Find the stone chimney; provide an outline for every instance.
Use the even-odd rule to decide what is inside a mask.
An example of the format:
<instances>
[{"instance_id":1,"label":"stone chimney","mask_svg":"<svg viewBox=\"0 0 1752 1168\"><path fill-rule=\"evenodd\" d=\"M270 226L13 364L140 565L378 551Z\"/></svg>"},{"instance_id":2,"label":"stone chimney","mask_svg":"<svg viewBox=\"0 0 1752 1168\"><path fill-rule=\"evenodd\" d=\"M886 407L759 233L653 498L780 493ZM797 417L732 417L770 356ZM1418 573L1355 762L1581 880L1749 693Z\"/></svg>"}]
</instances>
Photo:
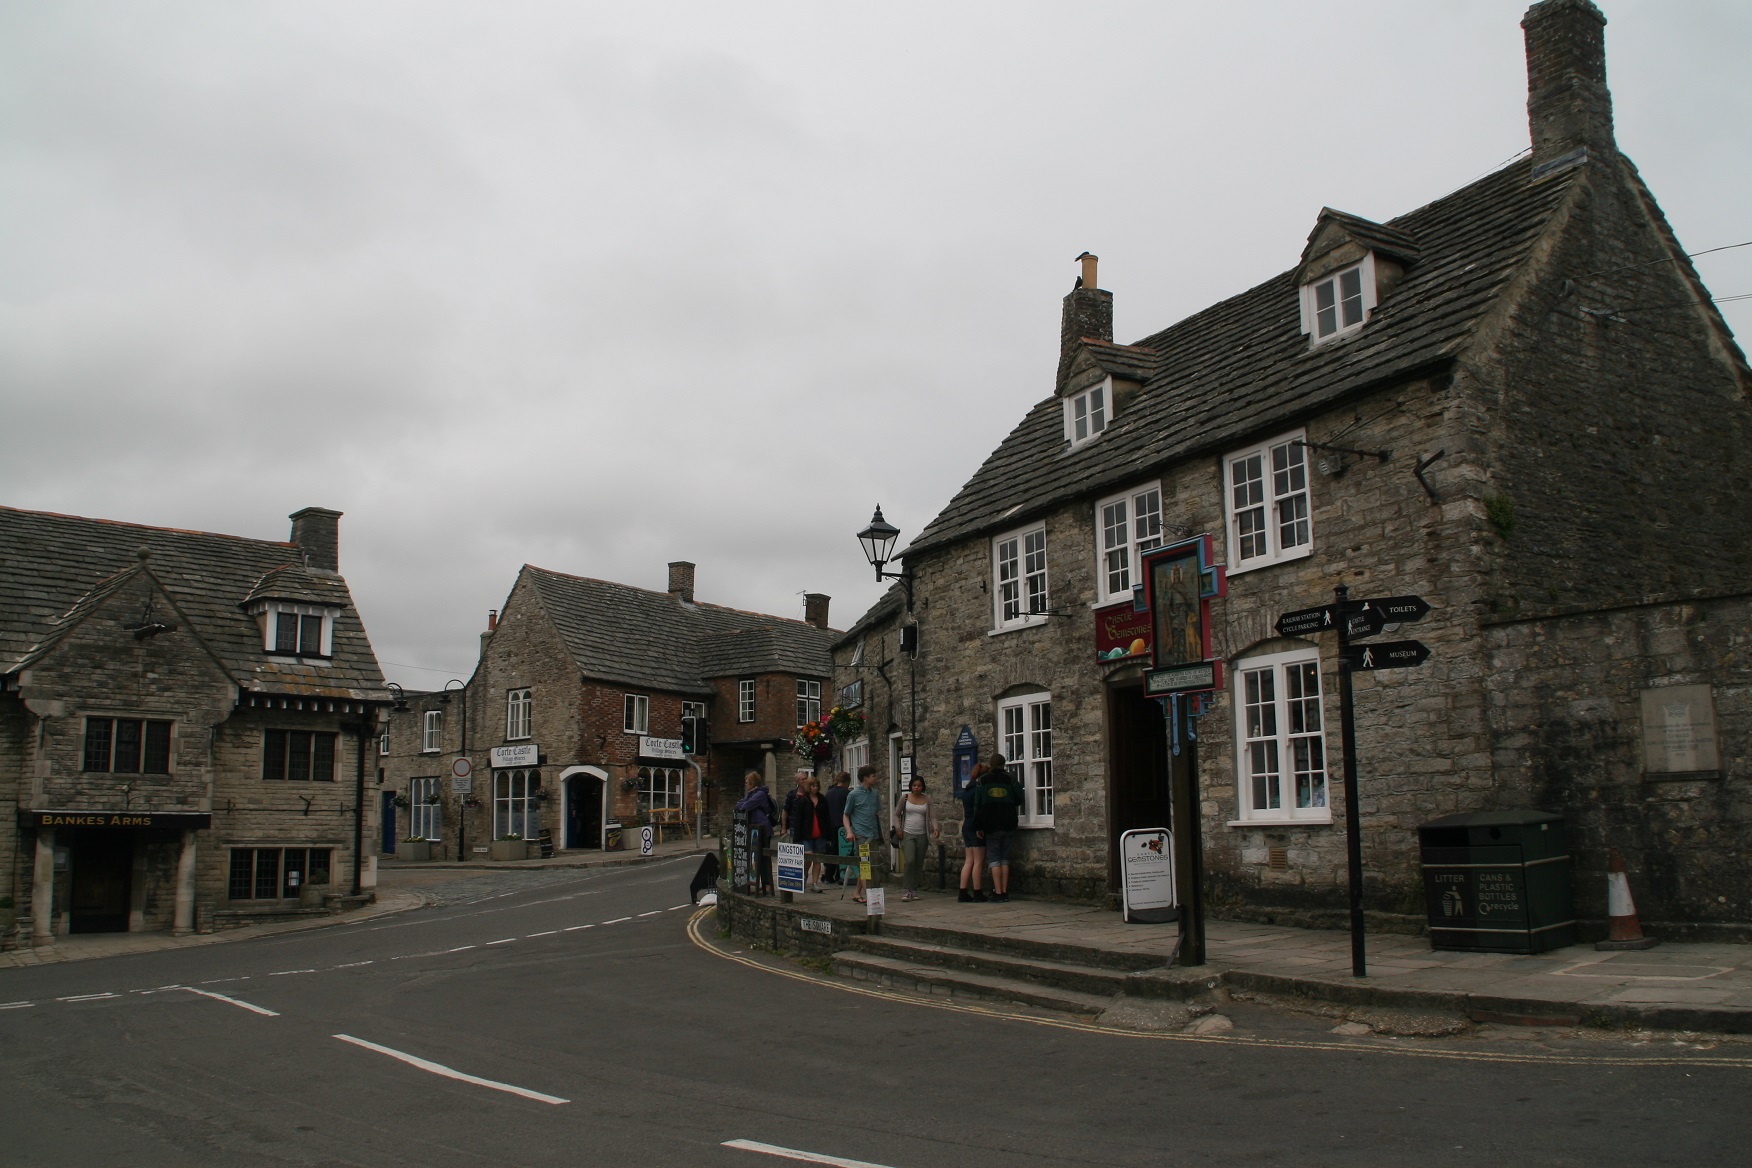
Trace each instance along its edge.
<instances>
[{"instance_id":1,"label":"stone chimney","mask_svg":"<svg viewBox=\"0 0 1752 1168\"><path fill-rule=\"evenodd\" d=\"M495 631L498 621L498 610L490 608L487 620L486 632L490 634Z\"/></svg>"},{"instance_id":2,"label":"stone chimney","mask_svg":"<svg viewBox=\"0 0 1752 1168\"><path fill-rule=\"evenodd\" d=\"M290 541L304 553L308 567L338 573L338 522L342 512L316 507L307 507L290 515L292 522Z\"/></svg>"},{"instance_id":3,"label":"stone chimney","mask_svg":"<svg viewBox=\"0 0 1752 1168\"><path fill-rule=\"evenodd\" d=\"M687 561L675 561L668 564L669 581L668 592L685 602L693 603L695 594L695 564Z\"/></svg>"},{"instance_id":4,"label":"stone chimney","mask_svg":"<svg viewBox=\"0 0 1752 1168\"><path fill-rule=\"evenodd\" d=\"M824 630L829 628L828 618L830 598L827 594L805 593L805 621Z\"/></svg>"},{"instance_id":5,"label":"stone chimney","mask_svg":"<svg viewBox=\"0 0 1752 1168\"><path fill-rule=\"evenodd\" d=\"M1086 337L1110 342L1113 337L1112 295L1096 286L1097 257L1085 251L1078 257L1083 273L1073 290L1064 298L1061 327L1061 352L1055 387L1062 389L1076 345Z\"/></svg>"},{"instance_id":6,"label":"stone chimney","mask_svg":"<svg viewBox=\"0 0 1752 1168\"><path fill-rule=\"evenodd\" d=\"M1606 18L1590 0L1542 0L1528 9L1523 19L1528 75L1528 106L1534 176L1588 160L1589 155L1611 154L1615 149L1610 94L1606 84L1604 34Z\"/></svg>"}]
</instances>

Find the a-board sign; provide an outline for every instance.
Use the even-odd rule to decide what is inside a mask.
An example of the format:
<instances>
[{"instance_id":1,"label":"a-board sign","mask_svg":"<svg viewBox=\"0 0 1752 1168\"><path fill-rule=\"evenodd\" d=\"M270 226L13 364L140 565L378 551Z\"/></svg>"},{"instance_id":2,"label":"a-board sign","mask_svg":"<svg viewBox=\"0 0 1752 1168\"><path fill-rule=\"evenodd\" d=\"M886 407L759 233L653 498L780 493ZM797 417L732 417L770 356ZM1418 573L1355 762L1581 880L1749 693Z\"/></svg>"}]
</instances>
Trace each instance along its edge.
<instances>
[{"instance_id":1,"label":"a-board sign","mask_svg":"<svg viewBox=\"0 0 1752 1168\"><path fill-rule=\"evenodd\" d=\"M732 888L739 891L754 892L750 847L750 829L747 809L734 809L731 848Z\"/></svg>"},{"instance_id":2,"label":"a-board sign","mask_svg":"<svg viewBox=\"0 0 1752 1168\"><path fill-rule=\"evenodd\" d=\"M1215 660L1169 668L1147 670L1145 674L1145 691L1150 697L1195 690L1206 690L1220 688L1222 683L1221 663Z\"/></svg>"},{"instance_id":3,"label":"a-board sign","mask_svg":"<svg viewBox=\"0 0 1752 1168\"><path fill-rule=\"evenodd\" d=\"M1167 923L1178 919L1172 834L1165 827L1127 830L1120 836L1120 852L1123 919L1128 923Z\"/></svg>"},{"instance_id":4,"label":"a-board sign","mask_svg":"<svg viewBox=\"0 0 1752 1168\"><path fill-rule=\"evenodd\" d=\"M655 839L655 829L650 825L645 825L640 827L640 855L648 856L653 855Z\"/></svg>"},{"instance_id":5,"label":"a-board sign","mask_svg":"<svg viewBox=\"0 0 1752 1168\"><path fill-rule=\"evenodd\" d=\"M1430 651L1423 643L1412 640L1349 646L1345 651L1345 661L1353 671L1367 671L1418 666L1430 657Z\"/></svg>"},{"instance_id":6,"label":"a-board sign","mask_svg":"<svg viewBox=\"0 0 1752 1168\"><path fill-rule=\"evenodd\" d=\"M775 884L778 892L787 892L800 895L805 893L805 863L806 845L799 843L779 842L776 846Z\"/></svg>"},{"instance_id":7,"label":"a-board sign","mask_svg":"<svg viewBox=\"0 0 1752 1168\"><path fill-rule=\"evenodd\" d=\"M873 887L866 890L866 904L867 916L880 916L885 915L885 890L880 887Z\"/></svg>"}]
</instances>

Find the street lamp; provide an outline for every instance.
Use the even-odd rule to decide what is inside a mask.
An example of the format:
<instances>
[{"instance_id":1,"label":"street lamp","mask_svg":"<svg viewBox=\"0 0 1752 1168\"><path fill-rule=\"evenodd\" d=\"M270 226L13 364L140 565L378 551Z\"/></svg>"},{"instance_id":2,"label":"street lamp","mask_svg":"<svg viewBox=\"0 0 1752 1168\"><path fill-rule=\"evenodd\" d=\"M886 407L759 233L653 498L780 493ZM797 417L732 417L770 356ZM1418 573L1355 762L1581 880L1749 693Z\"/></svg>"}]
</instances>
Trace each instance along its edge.
<instances>
[{"instance_id":1,"label":"street lamp","mask_svg":"<svg viewBox=\"0 0 1752 1168\"><path fill-rule=\"evenodd\" d=\"M892 579L900 581L905 589L907 612L912 613L914 608L913 587L913 576L909 569L896 573L884 572L884 565L891 561L894 546L900 533L898 528L887 522L879 505L875 511L871 524L857 535L869 563L873 566L877 580Z\"/></svg>"}]
</instances>

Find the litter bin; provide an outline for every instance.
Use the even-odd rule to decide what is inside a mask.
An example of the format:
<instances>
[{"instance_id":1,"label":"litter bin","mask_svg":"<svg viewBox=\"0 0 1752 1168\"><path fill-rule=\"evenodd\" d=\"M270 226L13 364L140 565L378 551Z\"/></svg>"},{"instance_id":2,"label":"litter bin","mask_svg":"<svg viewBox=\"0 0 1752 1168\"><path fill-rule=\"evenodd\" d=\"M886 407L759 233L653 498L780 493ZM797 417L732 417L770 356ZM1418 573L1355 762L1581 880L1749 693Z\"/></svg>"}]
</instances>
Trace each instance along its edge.
<instances>
[{"instance_id":1,"label":"litter bin","mask_svg":"<svg viewBox=\"0 0 1752 1168\"><path fill-rule=\"evenodd\" d=\"M1419 826L1431 948L1441 950L1464 950L1533 954L1574 944L1576 929L1573 906L1573 877L1564 820L1558 815L1531 809L1455 814Z\"/></svg>"}]
</instances>

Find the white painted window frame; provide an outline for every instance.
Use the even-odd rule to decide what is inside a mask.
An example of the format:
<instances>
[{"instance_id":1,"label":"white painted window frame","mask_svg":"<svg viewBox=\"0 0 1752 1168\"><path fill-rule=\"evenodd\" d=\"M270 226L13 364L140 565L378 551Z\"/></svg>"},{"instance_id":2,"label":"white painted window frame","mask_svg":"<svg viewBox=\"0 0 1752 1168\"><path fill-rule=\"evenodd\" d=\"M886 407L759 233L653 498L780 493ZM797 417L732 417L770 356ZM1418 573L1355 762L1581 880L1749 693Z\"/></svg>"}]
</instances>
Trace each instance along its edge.
<instances>
[{"instance_id":1,"label":"white painted window frame","mask_svg":"<svg viewBox=\"0 0 1752 1168\"><path fill-rule=\"evenodd\" d=\"M441 778L429 776L409 779L409 810L410 826L406 838L423 838L429 841L438 841L441 837L442 807Z\"/></svg>"},{"instance_id":2,"label":"white painted window frame","mask_svg":"<svg viewBox=\"0 0 1752 1168\"><path fill-rule=\"evenodd\" d=\"M649 735L649 698L646 694L624 694L623 709L623 732L628 734Z\"/></svg>"},{"instance_id":3,"label":"white painted window frame","mask_svg":"<svg viewBox=\"0 0 1752 1168\"><path fill-rule=\"evenodd\" d=\"M1312 551L1312 463L1305 443L1305 430L1295 430L1225 454L1221 469L1226 532L1227 574L1232 577L1247 571L1308 557ZM1238 509L1236 495L1236 465L1254 457L1260 458L1260 503ZM1242 512L1253 510L1255 506L1263 507L1265 526L1260 535L1265 544L1265 552L1244 557L1244 537L1240 527ZM1292 521L1306 526L1305 539L1286 550L1281 544L1286 505ZM1274 457L1281 448L1287 459L1299 458L1301 488L1293 489L1295 467L1292 461L1283 473L1274 468ZM1288 475L1291 489L1279 493L1280 473Z\"/></svg>"},{"instance_id":4,"label":"white painted window frame","mask_svg":"<svg viewBox=\"0 0 1752 1168\"><path fill-rule=\"evenodd\" d=\"M991 544L991 568L994 632L1043 624L1047 618L1046 609L1050 608L1050 583L1045 524L1040 522L993 537ZM1013 562L1018 614L1006 620L1005 568ZM1032 582L1037 576L1039 581L1040 612L1029 612L1034 595ZM1038 571L1031 571L1036 555L1038 559ZM1038 537L1038 551L1034 550L1034 537Z\"/></svg>"},{"instance_id":5,"label":"white painted window frame","mask_svg":"<svg viewBox=\"0 0 1752 1168\"><path fill-rule=\"evenodd\" d=\"M507 742L532 738L532 716L533 710L532 689L528 687L507 690L507 713L506 736Z\"/></svg>"},{"instance_id":6,"label":"white painted window frame","mask_svg":"<svg viewBox=\"0 0 1752 1168\"><path fill-rule=\"evenodd\" d=\"M756 720L756 680L751 678L738 679L738 723L750 723Z\"/></svg>"},{"instance_id":7,"label":"white painted window frame","mask_svg":"<svg viewBox=\"0 0 1752 1168\"><path fill-rule=\"evenodd\" d=\"M822 715L822 681L798 678L797 683L796 715L798 727L820 720Z\"/></svg>"},{"instance_id":8,"label":"white painted window frame","mask_svg":"<svg viewBox=\"0 0 1752 1168\"><path fill-rule=\"evenodd\" d=\"M329 607L280 601L264 601L259 611L266 614L267 619L262 622L264 645L264 651L270 655L284 659L331 659L333 655L334 626L337 610ZM300 650L295 654L288 654L278 650L278 627L282 616L296 618L313 615L322 619L318 647L312 651L305 651L300 640Z\"/></svg>"},{"instance_id":9,"label":"white painted window frame","mask_svg":"<svg viewBox=\"0 0 1752 1168\"><path fill-rule=\"evenodd\" d=\"M1356 263L1330 272L1300 286L1301 330L1316 347L1356 333L1366 324L1377 304L1375 258L1372 252ZM1360 320L1345 325L1340 317L1337 328L1328 333L1319 333L1318 308L1318 291L1321 286L1331 284L1334 290L1335 312L1341 312L1340 279L1347 272L1359 273L1362 308Z\"/></svg>"},{"instance_id":10,"label":"white painted window frame","mask_svg":"<svg viewBox=\"0 0 1752 1168\"><path fill-rule=\"evenodd\" d=\"M1235 662L1231 684L1235 711L1235 781L1238 817L1230 826L1331 823L1332 755L1327 739L1326 683L1320 667L1319 649L1307 648L1260 655ZM1317 803L1306 807L1297 806L1294 739L1318 739L1321 782ZM1305 722L1300 734L1291 715L1290 702L1308 700L1294 697L1286 675L1292 667L1300 671L1309 664L1320 691L1311 706L1321 722L1313 733L1307 733ZM1254 794L1254 744L1272 744L1275 749L1280 807L1262 807ZM1248 695L1250 675L1269 672L1272 678L1274 723L1268 734L1252 735Z\"/></svg>"},{"instance_id":11,"label":"white painted window frame","mask_svg":"<svg viewBox=\"0 0 1752 1168\"><path fill-rule=\"evenodd\" d=\"M1050 692L1038 691L1002 699L997 703L995 720L996 740L1011 772L1022 783L1025 794L1025 806L1018 825L1025 828L1049 828L1054 825L1055 791L1053 768L1053 748L1052 696Z\"/></svg>"},{"instance_id":12,"label":"white painted window frame","mask_svg":"<svg viewBox=\"0 0 1752 1168\"><path fill-rule=\"evenodd\" d=\"M541 812L539 796L540 772L531 768L493 771L493 839L515 834L519 838L530 840L539 839ZM515 824L517 830L514 834L511 829Z\"/></svg>"},{"instance_id":13,"label":"white painted window frame","mask_svg":"<svg viewBox=\"0 0 1752 1168\"><path fill-rule=\"evenodd\" d=\"M1114 419L1112 378L1108 377L1101 382L1064 398L1063 410L1065 438L1072 448L1083 446L1097 438L1110 427ZM1079 421L1082 431L1079 436Z\"/></svg>"},{"instance_id":14,"label":"white painted window frame","mask_svg":"<svg viewBox=\"0 0 1752 1168\"><path fill-rule=\"evenodd\" d=\"M1094 505L1097 605L1131 599L1133 586L1140 582L1139 565L1143 552L1163 546L1162 514L1163 515L1161 482L1150 482L1100 500ZM1107 511L1117 505L1124 505L1125 541L1109 546ZM1127 578L1123 587L1110 588L1109 552L1121 551L1125 554ZM1137 502L1154 496L1154 533L1140 531Z\"/></svg>"},{"instance_id":15,"label":"white painted window frame","mask_svg":"<svg viewBox=\"0 0 1752 1168\"><path fill-rule=\"evenodd\" d=\"M443 713L439 710L426 710L423 715L422 753L439 753L442 745Z\"/></svg>"}]
</instances>

